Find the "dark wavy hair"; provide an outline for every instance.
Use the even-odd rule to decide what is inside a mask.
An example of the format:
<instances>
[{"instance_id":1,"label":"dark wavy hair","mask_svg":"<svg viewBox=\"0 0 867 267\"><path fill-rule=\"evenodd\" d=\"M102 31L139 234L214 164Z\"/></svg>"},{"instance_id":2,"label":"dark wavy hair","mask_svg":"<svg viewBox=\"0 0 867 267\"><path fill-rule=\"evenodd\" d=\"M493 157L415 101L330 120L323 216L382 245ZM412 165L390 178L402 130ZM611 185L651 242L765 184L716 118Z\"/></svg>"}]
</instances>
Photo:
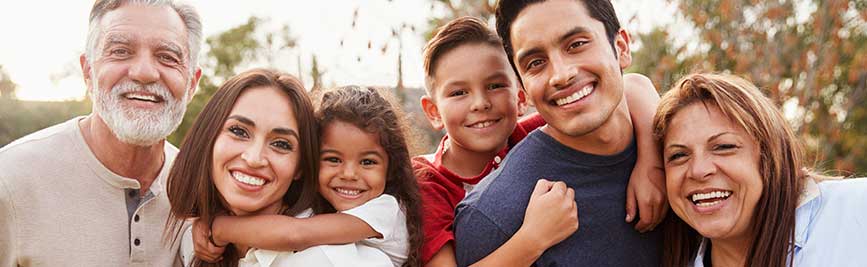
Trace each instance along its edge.
<instances>
[{"instance_id":1,"label":"dark wavy hair","mask_svg":"<svg viewBox=\"0 0 867 267\"><path fill-rule=\"evenodd\" d=\"M229 208L224 205L225 202L215 186L211 177L213 150L214 144L226 120L240 95L248 88L261 87L273 87L285 93L289 98L292 105L286 108L291 108L296 117L298 127L300 156L298 171L302 173L300 182L293 182L282 199L283 207L280 214L292 216L312 206L317 196L317 183L319 148L319 136L312 103L300 81L291 75L268 69L254 69L237 75L226 81L217 91L198 116L185 137L167 179L166 191L170 204L170 211L165 234L166 239L176 240L182 230L184 220L196 217L209 223L217 215L230 213ZM240 255L231 243L223 254L224 260L214 264L196 260L193 266L237 266Z\"/></svg>"},{"instance_id":2,"label":"dark wavy hair","mask_svg":"<svg viewBox=\"0 0 867 267\"><path fill-rule=\"evenodd\" d=\"M387 154L389 162L387 168L384 193L394 196L405 210L410 249L407 260L404 266L420 266L420 248L423 241L420 210L421 202L416 179L414 175L411 163L408 138L410 131L403 119L402 112L394 105L395 101L390 101L393 97L385 91L368 87L346 86L328 91L323 93L316 114L320 129L320 136L327 125L336 121L348 123L373 134L379 135L379 142ZM317 205L317 210L328 212L335 212L334 208L320 196Z\"/></svg>"}]
</instances>

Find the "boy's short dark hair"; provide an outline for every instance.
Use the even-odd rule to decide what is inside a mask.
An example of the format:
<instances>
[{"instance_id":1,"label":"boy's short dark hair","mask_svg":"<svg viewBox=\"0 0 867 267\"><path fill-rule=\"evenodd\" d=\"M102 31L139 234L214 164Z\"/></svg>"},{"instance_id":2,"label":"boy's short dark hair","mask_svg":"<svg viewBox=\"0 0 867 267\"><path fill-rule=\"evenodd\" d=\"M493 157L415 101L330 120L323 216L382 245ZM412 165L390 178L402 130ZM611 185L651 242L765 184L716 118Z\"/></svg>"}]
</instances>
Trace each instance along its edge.
<instances>
[{"instance_id":1,"label":"boy's short dark hair","mask_svg":"<svg viewBox=\"0 0 867 267\"><path fill-rule=\"evenodd\" d=\"M543 2L546 0L500 0L497 4L495 12L497 33L502 40L505 51L509 61L517 74L519 73L513 60L514 54L510 38L510 30L511 26L521 11L530 5ZM589 13L591 17L603 23L609 43L614 51L614 40L621 26L610 0L574 0L582 3ZM618 53L614 53L616 58Z\"/></svg>"},{"instance_id":2,"label":"boy's short dark hair","mask_svg":"<svg viewBox=\"0 0 867 267\"><path fill-rule=\"evenodd\" d=\"M467 16L454 19L440 28L437 34L425 45L423 58L424 64L426 91L428 95L432 95L434 81L435 69L439 59L448 52L462 45L479 43L491 45L498 49L503 45L502 41L494 31L488 27L486 23L478 18Z\"/></svg>"}]
</instances>

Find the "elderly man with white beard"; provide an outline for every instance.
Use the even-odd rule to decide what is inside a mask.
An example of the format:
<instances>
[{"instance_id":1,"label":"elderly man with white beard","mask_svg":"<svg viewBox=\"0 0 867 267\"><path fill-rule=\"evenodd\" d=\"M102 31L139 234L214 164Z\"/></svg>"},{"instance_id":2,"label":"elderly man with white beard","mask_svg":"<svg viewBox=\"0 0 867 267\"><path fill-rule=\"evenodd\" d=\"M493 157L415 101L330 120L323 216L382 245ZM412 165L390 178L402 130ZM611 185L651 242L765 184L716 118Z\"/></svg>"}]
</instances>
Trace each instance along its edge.
<instances>
[{"instance_id":1,"label":"elderly man with white beard","mask_svg":"<svg viewBox=\"0 0 867 267\"><path fill-rule=\"evenodd\" d=\"M201 72L197 65L197 57L201 44L201 25L199 16L192 7L169 0L97 0L91 11L85 53L80 58L82 73L93 103L92 113L39 131L19 139L0 149L0 267L13 266L169 266L179 264L177 243L162 234L169 210L164 181L178 149L164 140L180 124L187 104L194 94Z\"/></svg>"}]
</instances>

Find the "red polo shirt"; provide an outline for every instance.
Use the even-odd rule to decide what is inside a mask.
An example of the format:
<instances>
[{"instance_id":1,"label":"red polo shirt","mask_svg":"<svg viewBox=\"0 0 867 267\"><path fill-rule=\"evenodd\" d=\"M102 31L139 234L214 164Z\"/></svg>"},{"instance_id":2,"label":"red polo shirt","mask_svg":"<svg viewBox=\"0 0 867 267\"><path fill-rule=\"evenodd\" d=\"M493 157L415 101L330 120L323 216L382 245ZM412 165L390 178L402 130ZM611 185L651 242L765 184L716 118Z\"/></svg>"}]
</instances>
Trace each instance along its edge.
<instances>
[{"instance_id":1,"label":"red polo shirt","mask_svg":"<svg viewBox=\"0 0 867 267\"><path fill-rule=\"evenodd\" d=\"M452 227L455 218L454 211L456 206L474 186L493 170L499 167L500 162L511 148L526 137L528 133L544 125L545 121L537 112L520 120L510 136L506 147L493 158L479 175L472 177L462 177L454 173L442 165L442 157L448 136L444 136L436 152L431 154L414 157L412 161L414 171L419 183L419 187L423 205L422 215L424 240L422 248L422 259L425 264L447 243L455 239Z\"/></svg>"}]
</instances>

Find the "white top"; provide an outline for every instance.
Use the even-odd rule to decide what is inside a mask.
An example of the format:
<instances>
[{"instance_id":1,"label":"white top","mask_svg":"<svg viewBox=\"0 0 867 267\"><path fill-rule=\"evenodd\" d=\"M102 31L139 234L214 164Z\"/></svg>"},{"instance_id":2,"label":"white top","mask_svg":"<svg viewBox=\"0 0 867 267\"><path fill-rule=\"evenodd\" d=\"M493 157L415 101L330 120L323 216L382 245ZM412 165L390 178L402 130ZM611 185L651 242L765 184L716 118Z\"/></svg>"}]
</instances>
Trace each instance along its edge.
<instances>
[{"instance_id":1,"label":"white top","mask_svg":"<svg viewBox=\"0 0 867 267\"><path fill-rule=\"evenodd\" d=\"M165 179L178 150L166 141L164 148L165 161L156 180L151 184L150 191L154 196L142 201L134 211L132 221L127 209L126 190L141 188L137 180L121 176L110 171L92 154L77 123L85 117L78 117L23 137L0 149L0 267L21 266L170 266L181 263L176 261L178 242L174 242L171 246L164 242L162 235L169 211L169 204L165 191Z\"/></svg>"},{"instance_id":2,"label":"white top","mask_svg":"<svg viewBox=\"0 0 867 267\"><path fill-rule=\"evenodd\" d=\"M364 221L383 236L383 238L371 238L354 243L339 245L323 245L311 247L302 251L294 252L284 252L253 248L249 249L245 257L239 261L239 266L243 267L252 266L264 267L295 266L349 266L353 267L376 266L400 266L406 261L409 248L405 214L395 198L386 193L360 206L341 212L355 216ZM181 243L181 250L185 266L189 266L192 260L193 248L191 228L187 228ZM312 211L308 210L294 217L303 218L312 216Z\"/></svg>"},{"instance_id":3,"label":"white top","mask_svg":"<svg viewBox=\"0 0 867 267\"><path fill-rule=\"evenodd\" d=\"M867 178L852 179L828 180L816 184L812 179L807 179L796 213L794 248L794 266L867 266L867 246L864 242L867 238L867 182ZM708 247L708 238L703 238L692 266L699 267L704 267L705 254Z\"/></svg>"}]
</instances>

